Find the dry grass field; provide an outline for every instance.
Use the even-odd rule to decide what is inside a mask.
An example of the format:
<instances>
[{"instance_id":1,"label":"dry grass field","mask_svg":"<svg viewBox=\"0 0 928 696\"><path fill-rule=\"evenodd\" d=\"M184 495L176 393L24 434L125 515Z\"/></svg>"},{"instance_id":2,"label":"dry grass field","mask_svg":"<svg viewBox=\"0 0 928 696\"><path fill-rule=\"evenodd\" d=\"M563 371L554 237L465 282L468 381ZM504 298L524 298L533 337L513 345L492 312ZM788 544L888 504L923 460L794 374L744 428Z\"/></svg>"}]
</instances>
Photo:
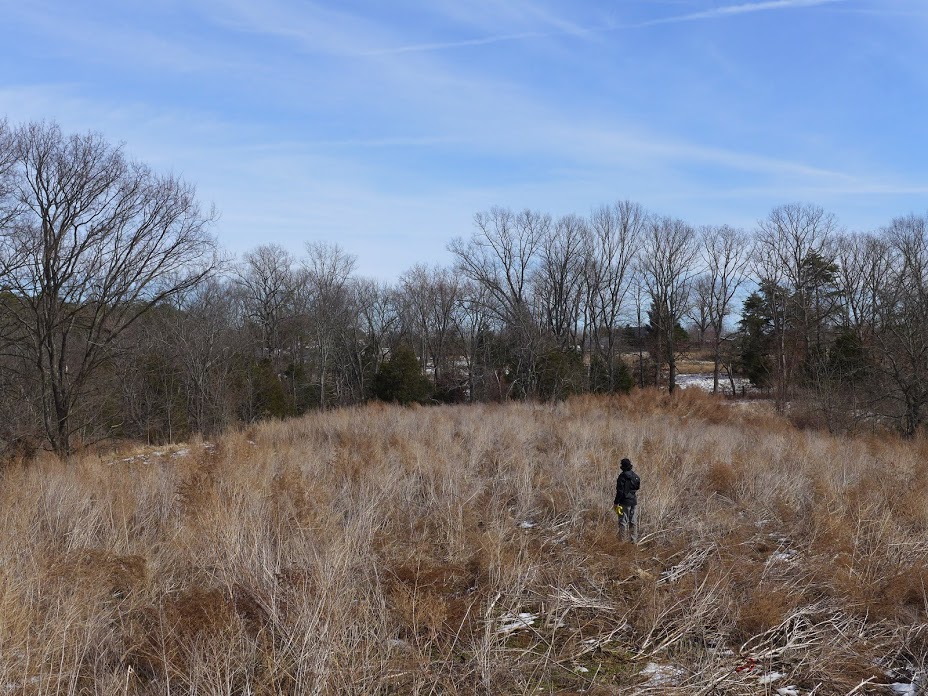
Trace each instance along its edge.
<instances>
[{"instance_id":1,"label":"dry grass field","mask_svg":"<svg viewBox=\"0 0 928 696\"><path fill-rule=\"evenodd\" d=\"M887 436L844 440L796 429L772 415L735 407L690 389L673 399L646 391L614 400L583 398L556 405L514 404L406 409L376 405L266 424L207 443L7 466L2 475L0 531L0 694L597 694L918 694L928 660L928 444ZM643 541L636 547L618 542L611 505L618 460L630 455L643 481L640 504Z\"/></svg>"}]
</instances>

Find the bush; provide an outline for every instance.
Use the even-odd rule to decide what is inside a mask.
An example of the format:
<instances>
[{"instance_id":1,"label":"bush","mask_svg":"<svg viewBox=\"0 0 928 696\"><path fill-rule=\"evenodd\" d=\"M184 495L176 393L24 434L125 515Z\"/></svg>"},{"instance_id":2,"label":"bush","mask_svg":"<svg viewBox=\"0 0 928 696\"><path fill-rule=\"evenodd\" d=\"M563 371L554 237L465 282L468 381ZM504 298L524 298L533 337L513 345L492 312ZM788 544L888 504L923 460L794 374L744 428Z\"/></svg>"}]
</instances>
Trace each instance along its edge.
<instances>
[{"instance_id":1,"label":"bush","mask_svg":"<svg viewBox=\"0 0 928 696\"><path fill-rule=\"evenodd\" d=\"M273 368L269 359L251 364L248 377L251 397L251 410L254 417L263 418L281 418L292 415L294 411L292 404L284 384Z\"/></svg>"},{"instance_id":2,"label":"bush","mask_svg":"<svg viewBox=\"0 0 928 696\"><path fill-rule=\"evenodd\" d=\"M406 404L426 401L432 388L430 382L422 373L419 362L414 352L408 346L400 346L388 360L384 361L375 376L373 388L375 396L382 401Z\"/></svg>"},{"instance_id":3,"label":"bush","mask_svg":"<svg viewBox=\"0 0 928 696\"><path fill-rule=\"evenodd\" d=\"M584 385L584 368L581 354L577 351L568 350L552 349L543 354L539 359L537 365L538 395L544 399L562 399L568 396L581 393Z\"/></svg>"},{"instance_id":4,"label":"bush","mask_svg":"<svg viewBox=\"0 0 928 696\"><path fill-rule=\"evenodd\" d=\"M622 358L616 355L612 359L613 363L611 373L607 361L599 356L593 356L590 367L590 392L599 394L618 393L628 393L635 384L635 379L628 366Z\"/></svg>"}]
</instances>

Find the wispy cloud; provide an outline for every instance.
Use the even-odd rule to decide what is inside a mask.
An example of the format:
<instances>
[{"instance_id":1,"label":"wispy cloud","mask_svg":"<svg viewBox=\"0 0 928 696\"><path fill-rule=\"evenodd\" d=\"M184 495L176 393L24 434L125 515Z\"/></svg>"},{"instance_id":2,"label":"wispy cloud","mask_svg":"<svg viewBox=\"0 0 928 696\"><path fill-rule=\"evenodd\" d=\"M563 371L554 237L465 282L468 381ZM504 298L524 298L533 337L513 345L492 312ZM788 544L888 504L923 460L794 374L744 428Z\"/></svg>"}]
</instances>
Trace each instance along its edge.
<instances>
[{"instance_id":1,"label":"wispy cloud","mask_svg":"<svg viewBox=\"0 0 928 696\"><path fill-rule=\"evenodd\" d=\"M486 45L498 43L518 41L532 39L546 38L557 35L567 35L568 32L521 32L510 34L494 35L476 38L453 41L412 44L359 52L357 55L362 57L371 56L397 55L407 53L412 53L438 51ZM577 32L569 32L573 35Z\"/></svg>"},{"instance_id":2,"label":"wispy cloud","mask_svg":"<svg viewBox=\"0 0 928 696\"><path fill-rule=\"evenodd\" d=\"M717 7L707 10L663 17L632 23L618 23L607 25L586 27L574 24L567 26L558 25L555 29L548 31L531 31L501 34L495 34L459 40L418 43L361 51L356 54L361 57L369 57L449 50L528 40L561 37L577 37L581 38L623 30L638 29L662 25L718 19L754 13L806 8L828 5L843 4L850 0L765 0L760 2L751 2Z\"/></svg>"},{"instance_id":3,"label":"wispy cloud","mask_svg":"<svg viewBox=\"0 0 928 696\"><path fill-rule=\"evenodd\" d=\"M356 138L290 141L279 140L269 143L263 142L258 144L242 146L239 150L257 152L271 150L281 152L300 152L313 151L323 148L390 148L427 147L451 145L458 145L468 142L459 137L431 135L403 135L366 138Z\"/></svg>"},{"instance_id":4,"label":"wispy cloud","mask_svg":"<svg viewBox=\"0 0 928 696\"><path fill-rule=\"evenodd\" d=\"M848 0L766 0L761 2L744 3L713 8L708 10L661 18L657 18L633 25L635 27L645 27L666 24L708 20L760 12L805 8L848 2Z\"/></svg>"},{"instance_id":5,"label":"wispy cloud","mask_svg":"<svg viewBox=\"0 0 928 696\"><path fill-rule=\"evenodd\" d=\"M888 20L877 25L842 13L917 6L908 0L636 0L614 16L593 0L566 7L551 0L438 0L401 2L387 12L373 0L344 4L266 0L258 6L245 0L159 0L156 4L184 6L189 28L176 31L174 10L151 11L143 17L98 11L82 21L49 24L49 17L79 18L60 0L61 10L0 2L14 31L37 45L49 44L75 64L55 71L60 83L39 82L23 58L18 81L0 87L0 112L15 121L54 116L68 130L99 129L140 159L196 182L201 196L220 207L222 242L235 251L247 250L259 238L292 245L297 254L305 238L337 239L361 258L364 272L389 278L418 260L443 258L445 239L468 231L472 212L494 203L566 213L621 195L695 222L749 224L768 207L784 200L815 200L864 228L923 203L928 184L923 177L924 151L916 137L924 46L916 36L924 24ZM769 46L801 18L826 14L836 30L822 39L834 61L820 61L810 82L803 47L798 41L788 60L769 61ZM793 75L797 91L782 98L780 81ZM475 57L481 46L525 48ZM893 99L906 89L910 108L896 111ZM681 30L694 41L665 41L671 29ZM115 79L103 68L128 55Z\"/></svg>"}]
</instances>

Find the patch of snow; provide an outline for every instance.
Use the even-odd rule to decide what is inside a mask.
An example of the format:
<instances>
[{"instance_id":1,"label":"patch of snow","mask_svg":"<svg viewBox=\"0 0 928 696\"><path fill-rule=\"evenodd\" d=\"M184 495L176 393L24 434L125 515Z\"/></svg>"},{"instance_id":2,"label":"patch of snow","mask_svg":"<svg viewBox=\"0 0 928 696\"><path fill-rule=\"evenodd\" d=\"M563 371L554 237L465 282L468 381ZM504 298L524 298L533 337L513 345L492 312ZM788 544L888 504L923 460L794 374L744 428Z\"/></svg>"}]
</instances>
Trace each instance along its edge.
<instances>
[{"instance_id":1,"label":"patch of snow","mask_svg":"<svg viewBox=\"0 0 928 696\"><path fill-rule=\"evenodd\" d=\"M109 465L113 465L123 463L127 463L131 464L136 462L147 463L149 458L149 454L139 454L119 459L108 461Z\"/></svg>"},{"instance_id":2,"label":"patch of snow","mask_svg":"<svg viewBox=\"0 0 928 696\"><path fill-rule=\"evenodd\" d=\"M797 551L790 549L786 549L788 550L775 552L770 558L770 562L788 562L792 560L796 555Z\"/></svg>"},{"instance_id":3,"label":"patch of snow","mask_svg":"<svg viewBox=\"0 0 928 696\"><path fill-rule=\"evenodd\" d=\"M577 666L575 669L576 672L581 673L588 673L589 669L585 667L581 666Z\"/></svg>"},{"instance_id":4,"label":"patch of snow","mask_svg":"<svg viewBox=\"0 0 928 696\"><path fill-rule=\"evenodd\" d=\"M797 687L791 685L786 687L781 687L776 690L777 696L800 696L800 692Z\"/></svg>"},{"instance_id":5,"label":"patch of snow","mask_svg":"<svg viewBox=\"0 0 928 696\"><path fill-rule=\"evenodd\" d=\"M884 672L891 683L887 686L892 689L903 689L894 693L912 694L917 693L924 677L913 665L907 664Z\"/></svg>"},{"instance_id":6,"label":"patch of snow","mask_svg":"<svg viewBox=\"0 0 928 696\"><path fill-rule=\"evenodd\" d=\"M180 457L188 455L190 451L188 448L181 448L183 449L179 449L172 453L171 457Z\"/></svg>"},{"instance_id":7,"label":"patch of snow","mask_svg":"<svg viewBox=\"0 0 928 696\"><path fill-rule=\"evenodd\" d=\"M713 389L713 375L710 373L697 373L693 374L680 374L676 376L676 385L682 388L694 388L711 393ZM735 377L734 380L736 392L740 394L742 391L749 393L756 390L747 378L739 377ZM727 376L720 376L719 381L719 392L722 394L732 394L731 383Z\"/></svg>"},{"instance_id":8,"label":"patch of snow","mask_svg":"<svg viewBox=\"0 0 928 696\"><path fill-rule=\"evenodd\" d=\"M214 443L210 442L203 442L201 446L205 449L213 449L217 446Z\"/></svg>"},{"instance_id":9,"label":"patch of snow","mask_svg":"<svg viewBox=\"0 0 928 696\"><path fill-rule=\"evenodd\" d=\"M17 692L28 684L34 684L41 681L41 677L37 676L32 676L21 682L7 682L0 687L0 691L7 693Z\"/></svg>"},{"instance_id":10,"label":"patch of snow","mask_svg":"<svg viewBox=\"0 0 928 696\"><path fill-rule=\"evenodd\" d=\"M500 634L509 634L517 630L533 626L539 615L526 612L522 612L514 616L510 615L505 615L500 618L501 623L496 631Z\"/></svg>"},{"instance_id":11,"label":"patch of snow","mask_svg":"<svg viewBox=\"0 0 928 696\"><path fill-rule=\"evenodd\" d=\"M522 529L530 529L536 527L536 523L529 520L521 521L518 526Z\"/></svg>"},{"instance_id":12,"label":"patch of snow","mask_svg":"<svg viewBox=\"0 0 928 696\"><path fill-rule=\"evenodd\" d=\"M782 673L775 671L764 675L761 675L758 679L758 683L761 685L767 685L773 683L773 682L783 678L785 675Z\"/></svg>"},{"instance_id":13,"label":"patch of snow","mask_svg":"<svg viewBox=\"0 0 928 696\"><path fill-rule=\"evenodd\" d=\"M686 671L679 667L650 662L640 671L641 675L646 676L650 684L665 686L671 686L675 685L684 679L686 675Z\"/></svg>"}]
</instances>

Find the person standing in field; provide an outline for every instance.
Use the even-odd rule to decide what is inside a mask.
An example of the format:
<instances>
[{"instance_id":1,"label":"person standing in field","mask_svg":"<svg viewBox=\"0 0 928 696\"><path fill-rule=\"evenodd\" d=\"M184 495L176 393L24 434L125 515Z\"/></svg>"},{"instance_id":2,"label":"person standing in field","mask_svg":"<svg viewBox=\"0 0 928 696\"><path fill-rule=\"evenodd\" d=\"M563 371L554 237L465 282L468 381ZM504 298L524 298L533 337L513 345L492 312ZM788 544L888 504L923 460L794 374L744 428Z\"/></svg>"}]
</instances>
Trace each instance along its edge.
<instances>
[{"instance_id":1,"label":"person standing in field","mask_svg":"<svg viewBox=\"0 0 928 696\"><path fill-rule=\"evenodd\" d=\"M632 543L638 543L637 492L640 487L640 477L632 469L632 462L627 458L622 458L620 466L621 470L616 483L616 494L614 502L614 508L618 518L619 538L624 541L630 539Z\"/></svg>"}]
</instances>

